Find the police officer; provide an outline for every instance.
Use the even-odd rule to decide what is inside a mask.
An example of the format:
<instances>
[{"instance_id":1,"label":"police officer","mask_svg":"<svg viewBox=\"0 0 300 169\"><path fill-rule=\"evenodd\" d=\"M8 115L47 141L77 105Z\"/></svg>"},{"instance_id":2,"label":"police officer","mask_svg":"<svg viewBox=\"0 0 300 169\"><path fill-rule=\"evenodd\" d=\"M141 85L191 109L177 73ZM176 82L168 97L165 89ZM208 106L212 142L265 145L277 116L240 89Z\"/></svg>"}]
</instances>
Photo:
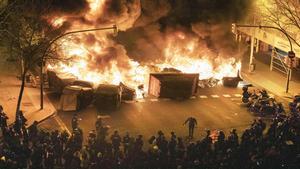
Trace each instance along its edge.
<instances>
[{"instance_id":1,"label":"police officer","mask_svg":"<svg viewBox=\"0 0 300 169\"><path fill-rule=\"evenodd\" d=\"M77 113L75 113L72 118L72 122L71 123L73 131L78 128L78 123L80 119L79 117L78 119Z\"/></svg>"},{"instance_id":2,"label":"police officer","mask_svg":"<svg viewBox=\"0 0 300 169\"><path fill-rule=\"evenodd\" d=\"M187 118L188 119L184 122L183 126L184 125L188 124L189 134L189 138L193 139L191 138L193 138L194 130L194 129L197 125L197 121L194 117L191 117Z\"/></svg>"},{"instance_id":3,"label":"police officer","mask_svg":"<svg viewBox=\"0 0 300 169\"><path fill-rule=\"evenodd\" d=\"M99 116L98 114L97 119L95 123L95 125L97 133L99 133L100 130L103 125L102 119L101 116Z\"/></svg>"},{"instance_id":4,"label":"police officer","mask_svg":"<svg viewBox=\"0 0 300 169\"><path fill-rule=\"evenodd\" d=\"M128 132L125 133L127 134L123 137L122 144L123 142L124 151L125 155L128 155L128 152L130 144L130 137Z\"/></svg>"},{"instance_id":5,"label":"police officer","mask_svg":"<svg viewBox=\"0 0 300 169\"><path fill-rule=\"evenodd\" d=\"M115 130L113 135L111 137L112 144L114 152L115 155L116 153L117 152L118 152L120 147L121 139L120 135L119 135L117 130Z\"/></svg>"}]
</instances>

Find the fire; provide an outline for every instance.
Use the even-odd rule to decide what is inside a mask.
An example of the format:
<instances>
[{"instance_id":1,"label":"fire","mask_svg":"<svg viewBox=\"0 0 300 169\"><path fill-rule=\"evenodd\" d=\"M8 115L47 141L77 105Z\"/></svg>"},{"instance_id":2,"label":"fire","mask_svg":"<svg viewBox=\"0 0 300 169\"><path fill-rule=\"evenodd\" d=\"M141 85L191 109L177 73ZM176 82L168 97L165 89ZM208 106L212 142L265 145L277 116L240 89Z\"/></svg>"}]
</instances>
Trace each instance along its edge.
<instances>
[{"instance_id":1,"label":"fire","mask_svg":"<svg viewBox=\"0 0 300 169\"><path fill-rule=\"evenodd\" d=\"M142 92L137 87L144 84L144 90L147 90L149 72L153 71L151 64L163 71L164 68L174 68L179 70L184 73L200 73L200 79L214 78L221 79L225 76L236 76L241 64L239 61L232 57L226 59L221 56L211 56L211 53L207 51L207 48L200 46L199 39L191 36L187 36L184 32L179 31L172 34L167 35L166 40L166 45L163 54L159 60L151 61L146 65L133 60L126 53L125 48L107 37L108 33L101 34L97 32L84 33L73 35L73 38L69 38L63 39L59 54L70 60L67 62L59 62L54 64L50 64L47 68L62 73L69 73L75 76L79 79L92 82L96 85L106 83L118 85L121 82L131 87L136 89L138 98L142 97ZM86 13L85 18L92 21L96 16L101 16L104 0L89 0L90 6L90 11ZM77 30L91 28L83 23L74 21L71 30ZM53 19L53 26L61 26L68 18L61 17ZM100 27L96 23L94 27Z\"/></svg>"},{"instance_id":2,"label":"fire","mask_svg":"<svg viewBox=\"0 0 300 169\"><path fill-rule=\"evenodd\" d=\"M180 38L181 40L188 39L182 34L177 34L174 36L169 37L168 45L164 52L164 57L165 59L163 63L159 63L158 66L162 69L167 67L171 67L179 70L185 73L200 73L200 79L205 79L212 78L221 79L226 76L227 77L233 77L237 76L237 72L241 67L241 63L232 57L226 59L222 57L218 57L212 60L210 56L206 53L202 56L198 56L204 53L199 53L197 52L202 49L197 46L198 40L191 38L187 40L187 43L180 43Z\"/></svg>"}]
</instances>

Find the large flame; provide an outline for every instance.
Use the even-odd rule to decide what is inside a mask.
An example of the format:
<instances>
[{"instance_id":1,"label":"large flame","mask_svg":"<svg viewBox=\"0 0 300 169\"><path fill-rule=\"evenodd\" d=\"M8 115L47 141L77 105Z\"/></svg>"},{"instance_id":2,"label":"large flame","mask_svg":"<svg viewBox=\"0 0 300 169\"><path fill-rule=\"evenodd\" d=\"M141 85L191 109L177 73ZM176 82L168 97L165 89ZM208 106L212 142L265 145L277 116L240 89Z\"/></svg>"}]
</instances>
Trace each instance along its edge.
<instances>
[{"instance_id":1,"label":"large flame","mask_svg":"<svg viewBox=\"0 0 300 169\"><path fill-rule=\"evenodd\" d=\"M150 72L153 71L153 65L161 70L170 67L177 69L184 73L200 73L200 79L215 78L220 79L226 76L236 76L241 64L234 58L224 58L220 56L211 58L210 54L206 53L204 49L199 46L199 40L190 36L186 36L184 32L175 33L167 35L166 40L166 47L160 60L149 61L148 65L142 65L138 62L131 59L127 55L124 48L107 37L111 32L100 33L98 32L90 32L73 35L73 38L64 39L59 54L67 58L72 58L67 62L59 62L48 66L48 68L62 73L71 73L79 79L89 81L95 84L109 83L110 84L118 84L122 82L127 85L134 88L138 91L138 86L142 84L144 85L144 89L147 90L148 78ZM90 4L90 10L85 15L86 19L91 21L97 16L101 15L104 2L104 0L89 0ZM72 24L71 30L77 30L91 28L91 27L77 21ZM61 26L68 18L62 17L57 17L52 19L53 26ZM140 98L142 93L137 93ZM95 27L100 25L96 24Z\"/></svg>"}]
</instances>

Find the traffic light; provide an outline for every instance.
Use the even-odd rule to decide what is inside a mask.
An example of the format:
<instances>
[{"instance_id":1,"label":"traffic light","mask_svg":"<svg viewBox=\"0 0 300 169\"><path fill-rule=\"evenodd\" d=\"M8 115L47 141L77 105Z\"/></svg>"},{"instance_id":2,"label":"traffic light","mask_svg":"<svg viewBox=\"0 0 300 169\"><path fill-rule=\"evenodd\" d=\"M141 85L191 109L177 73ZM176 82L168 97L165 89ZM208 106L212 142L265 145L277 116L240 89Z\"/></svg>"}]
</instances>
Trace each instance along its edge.
<instances>
[{"instance_id":1,"label":"traffic light","mask_svg":"<svg viewBox=\"0 0 300 169\"><path fill-rule=\"evenodd\" d=\"M232 33L236 34L237 32L236 24L234 23L232 23L232 28L231 26L232 32Z\"/></svg>"}]
</instances>

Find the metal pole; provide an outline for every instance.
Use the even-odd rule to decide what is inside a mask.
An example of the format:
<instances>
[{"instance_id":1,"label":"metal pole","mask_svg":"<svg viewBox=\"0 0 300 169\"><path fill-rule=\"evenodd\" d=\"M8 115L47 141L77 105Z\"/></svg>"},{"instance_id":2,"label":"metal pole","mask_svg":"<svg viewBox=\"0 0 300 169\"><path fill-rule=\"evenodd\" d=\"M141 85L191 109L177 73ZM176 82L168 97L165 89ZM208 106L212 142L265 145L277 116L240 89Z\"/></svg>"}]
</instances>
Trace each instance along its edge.
<instances>
[{"instance_id":1,"label":"metal pole","mask_svg":"<svg viewBox=\"0 0 300 169\"><path fill-rule=\"evenodd\" d=\"M288 70L287 78L286 87L286 93L288 93L289 89L290 73L291 69L289 67Z\"/></svg>"},{"instance_id":2,"label":"metal pole","mask_svg":"<svg viewBox=\"0 0 300 169\"><path fill-rule=\"evenodd\" d=\"M254 71L253 62L254 47L254 36L251 37L250 53L249 68L249 72L253 72Z\"/></svg>"},{"instance_id":3,"label":"metal pole","mask_svg":"<svg viewBox=\"0 0 300 169\"><path fill-rule=\"evenodd\" d=\"M53 43L57 41L59 39L66 36L67 35L73 34L86 32L99 31L113 29L115 35L118 31L116 24L111 27L98 28L90 29L78 30L67 32L63 34L58 36L50 41L49 44L44 51L44 52L41 59L40 78L40 109L43 109L44 105L43 91L44 85L43 71L44 67L44 58L47 52Z\"/></svg>"}]
</instances>

